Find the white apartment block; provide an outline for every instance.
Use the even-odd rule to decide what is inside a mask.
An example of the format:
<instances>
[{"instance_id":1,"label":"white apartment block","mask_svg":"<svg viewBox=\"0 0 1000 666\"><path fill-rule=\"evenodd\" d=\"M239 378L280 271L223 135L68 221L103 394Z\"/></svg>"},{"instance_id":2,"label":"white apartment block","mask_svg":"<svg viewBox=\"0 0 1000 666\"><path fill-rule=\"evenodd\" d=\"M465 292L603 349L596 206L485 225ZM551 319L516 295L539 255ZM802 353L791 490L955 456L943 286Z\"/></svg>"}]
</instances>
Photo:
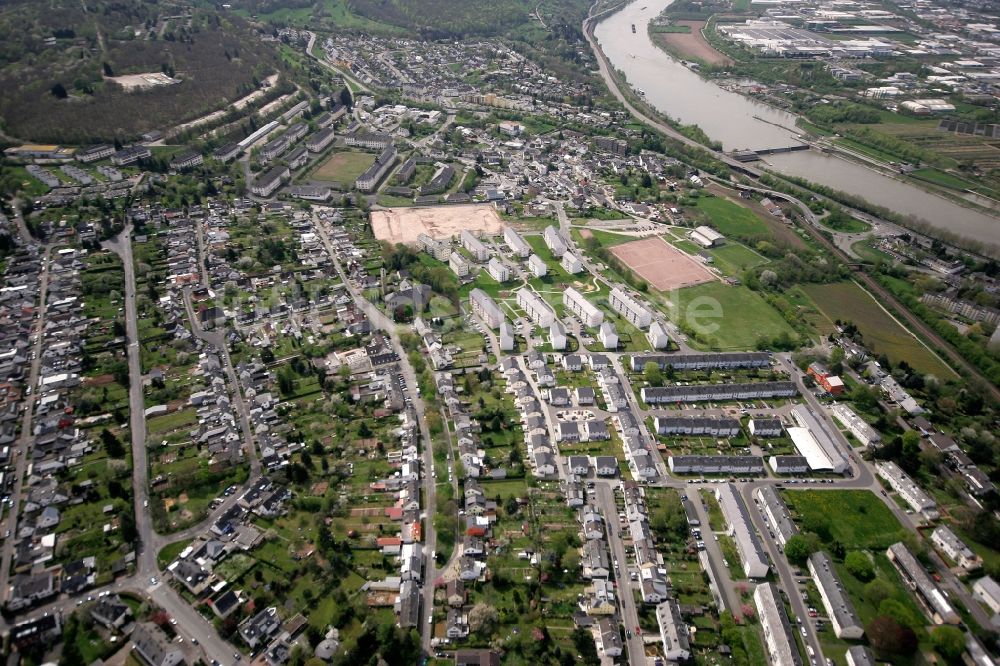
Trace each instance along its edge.
<instances>
[{"instance_id":1,"label":"white apartment block","mask_svg":"<svg viewBox=\"0 0 1000 666\"><path fill-rule=\"evenodd\" d=\"M609 296L609 303L613 309L623 316L628 321L639 329L643 329L651 325L652 319L652 313L640 302L616 286L611 292Z\"/></svg>"},{"instance_id":2,"label":"white apartment block","mask_svg":"<svg viewBox=\"0 0 1000 666\"><path fill-rule=\"evenodd\" d=\"M470 272L471 268L467 259L462 255L457 252L452 251L449 258L449 265L452 271L460 278L466 277Z\"/></svg>"},{"instance_id":3,"label":"white apartment block","mask_svg":"<svg viewBox=\"0 0 1000 666\"><path fill-rule=\"evenodd\" d=\"M668 348L670 340L669 336L663 324L655 320L650 326L647 336L648 341L653 348L658 350Z\"/></svg>"},{"instance_id":4,"label":"white apartment block","mask_svg":"<svg viewBox=\"0 0 1000 666\"><path fill-rule=\"evenodd\" d=\"M527 263L530 270L535 277L544 277L547 273L547 265L545 261L536 254L532 254L529 258Z\"/></svg>"},{"instance_id":5,"label":"white apartment block","mask_svg":"<svg viewBox=\"0 0 1000 666\"><path fill-rule=\"evenodd\" d=\"M969 571L979 569L982 565L982 560L954 532L948 526L942 525L934 529L931 535L931 542L950 559L963 569Z\"/></svg>"},{"instance_id":6,"label":"white apartment block","mask_svg":"<svg viewBox=\"0 0 1000 666\"><path fill-rule=\"evenodd\" d=\"M424 251L439 261L448 262L451 254L450 243L443 241L437 240L425 233L420 233L417 238L417 245Z\"/></svg>"},{"instance_id":7,"label":"white apartment block","mask_svg":"<svg viewBox=\"0 0 1000 666\"><path fill-rule=\"evenodd\" d=\"M501 351L511 351L514 349L515 339L515 334L514 329L511 323L505 320L499 325L499 344Z\"/></svg>"},{"instance_id":8,"label":"white apartment block","mask_svg":"<svg viewBox=\"0 0 1000 666\"><path fill-rule=\"evenodd\" d=\"M547 226L543 233L543 239L546 245L555 257L561 257L567 252L568 248L559 231L555 226Z\"/></svg>"},{"instance_id":9,"label":"white apartment block","mask_svg":"<svg viewBox=\"0 0 1000 666\"><path fill-rule=\"evenodd\" d=\"M881 440L881 434L854 412L852 408L846 404L838 403L832 407L831 411L836 420L844 427L864 446L875 446L879 444Z\"/></svg>"},{"instance_id":10,"label":"white apartment block","mask_svg":"<svg viewBox=\"0 0 1000 666\"><path fill-rule=\"evenodd\" d=\"M603 345L605 350L617 350L619 339L615 325L609 322L605 322L600 325L598 336Z\"/></svg>"},{"instance_id":11,"label":"white apartment block","mask_svg":"<svg viewBox=\"0 0 1000 666\"><path fill-rule=\"evenodd\" d=\"M520 234L510 227L505 227L503 234L504 240L512 252L517 256L521 258L527 258L531 253L531 247L523 238Z\"/></svg>"},{"instance_id":12,"label":"white apartment block","mask_svg":"<svg viewBox=\"0 0 1000 666\"><path fill-rule=\"evenodd\" d=\"M469 295L470 303L474 314L482 320L494 330L506 322L502 311L496 302L487 294L483 290L476 288L471 291Z\"/></svg>"},{"instance_id":13,"label":"white apartment block","mask_svg":"<svg viewBox=\"0 0 1000 666\"><path fill-rule=\"evenodd\" d=\"M936 506L936 502L924 491L901 469L892 461L876 463L877 472L880 477L888 482L891 488L915 511L929 520L935 520L940 516Z\"/></svg>"},{"instance_id":14,"label":"white apartment block","mask_svg":"<svg viewBox=\"0 0 1000 666\"><path fill-rule=\"evenodd\" d=\"M716 496L729 528L729 533L735 542L745 574L750 578L763 578L767 576L770 568L769 562L754 528L750 515L743 500L732 483L728 483L717 487Z\"/></svg>"},{"instance_id":15,"label":"white apartment block","mask_svg":"<svg viewBox=\"0 0 1000 666\"><path fill-rule=\"evenodd\" d=\"M567 251L562 255L561 264L562 268L569 274L577 274L584 271L584 267L581 261L572 253Z\"/></svg>"},{"instance_id":16,"label":"white apartment block","mask_svg":"<svg viewBox=\"0 0 1000 666\"><path fill-rule=\"evenodd\" d=\"M548 327L556 318L553 309L537 294L529 288L522 288L516 292L517 303L525 312L530 319L537 325L543 327Z\"/></svg>"},{"instance_id":17,"label":"white apartment block","mask_svg":"<svg viewBox=\"0 0 1000 666\"><path fill-rule=\"evenodd\" d=\"M490 259L488 264L487 271L491 277L498 282L505 282L509 280L511 276L511 271L509 266L505 262L495 257Z\"/></svg>"},{"instance_id":18,"label":"white apartment block","mask_svg":"<svg viewBox=\"0 0 1000 666\"><path fill-rule=\"evenodd\" d=\"M599 308L584 297L579 291L572 287L568 287L563 293L563 303L566 308L580 319L586 327L595 327L601 324L604 319L604 314Z\"/></svg>"},{"instance_id":19,"label":"white apartment block","mask_svg":"<svg viewBox=\"0 0 1000 666\"><path fill-rule=\"evenodd\" d=\"M487 246L468 230L463 230L460 236L460 240L463 247L478 261L485 261L489 258L491 253Z\"/></svg>"},{"instance_id":20,"label":"white apartment block","mask_svg":"<svg viewBox=\"0 0 1000 666\"><path fill-rule=\"evenodd\" d=\"M755 604L764 634L769 663L775 666L801 666L802 662L792 630L785 609L784 603L776 586L772 583L765 583L757 586L753 595Z\"/></svg>"}]
</instances>

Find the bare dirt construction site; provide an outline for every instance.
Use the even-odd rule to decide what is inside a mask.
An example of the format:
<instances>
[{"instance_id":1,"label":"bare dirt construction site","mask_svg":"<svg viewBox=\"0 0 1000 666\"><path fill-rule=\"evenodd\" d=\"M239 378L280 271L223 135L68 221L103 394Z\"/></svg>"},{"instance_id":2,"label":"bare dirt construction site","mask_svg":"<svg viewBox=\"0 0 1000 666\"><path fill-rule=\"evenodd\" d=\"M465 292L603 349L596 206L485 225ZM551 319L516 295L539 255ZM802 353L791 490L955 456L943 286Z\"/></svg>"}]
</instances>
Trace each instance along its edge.
<instances>
[{"instance_id":1,"label":"bare dirt construction site","mask_svg":"<svg viewBox=\"0 0 1000 666\"><path fill-rule=\"evenodd\" d=\"M677 20L674 25L689 28L689 32L678 32L652 33L653 41L668 51L687 59L698 60L711 65L725 65L732 64L732 60L715 49L704 37L701 31L705 24L705 21L697 21Z\"/></svg>"},{"instance_id":2,"label":"bare dirt construction site","mask_svg":"<svg viewBox=\"0 0 1000 666\"><path fill-rule=\"evenodd\" d=\"M399 208L371 211L371 224L375 238L393 243L414 243L420 234L425 233L436 239L448 238L460 234L463 230L484 232L490 234L499 233L503 228L504 224L494 208L488 205L477 205L473 206L448 206Z\"/></svg>"},{"instance_id":3,"label":"bare dirt construction site","mask_svg":"<svg viewBox=\"0 0 1000 666\"><path fill-rule=\"evenodd\" d=\"M652 287L661 291L667 291L711 281L715 279L714 275L694 259L682 251L672 246L658 236L626 243L610 248L613 254Z\"/></svg>"},{"instance_id":4,"label":"bare dirt construction site","mask_svg":"<svg viewBox=\"0 0 1000 666\"><path fill-rule=\"evenodd\" d=\"M110 77L105 77L107 80L112 81L123 87L127 91L139 90L153 87L179 84L181 80L168 76L161 72L149 72L151 73L133 74Z\"/></svg>"}]
</instances>

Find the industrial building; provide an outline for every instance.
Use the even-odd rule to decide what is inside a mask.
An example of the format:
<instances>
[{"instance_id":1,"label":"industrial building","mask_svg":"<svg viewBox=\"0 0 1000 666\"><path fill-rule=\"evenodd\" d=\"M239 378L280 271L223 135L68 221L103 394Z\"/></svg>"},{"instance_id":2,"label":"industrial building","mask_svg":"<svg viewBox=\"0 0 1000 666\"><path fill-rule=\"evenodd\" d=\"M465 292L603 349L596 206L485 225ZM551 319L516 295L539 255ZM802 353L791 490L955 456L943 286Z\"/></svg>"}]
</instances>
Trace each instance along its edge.
<instances>
[{"instance_id":1,"label":"industrial building","mask_svg":"<svg viewBox=\"0 0 1000 666\"><path fill-rule=\"evenodd\" d=\"M704 225L696 228L690 232L689 237L695 242L705 248L710 248L717 247L723 244L725 237L713 228Z\"/></svg>"},{"instance_id":2,"label":"industrial building","mask_svg":"<svg viewBox=\"0 0 1000 666\"><path fill-rule=\"evenodd\" d=\"M728 483L716 488L716 497L720 505L729 528L729 534L735 541L741 560L743 571L750 579L767 577L770 568L768 560L759 538L754 529L749 512L734 484Z\"/></svg>"},{"instance_id":3,"label":"industrial building","mask_svg":"<svg viewBox=\"0 0 1000 666\"><path fill-rule=\"evenodd\" d=\"M830 431L825 421L819 418L805 405L795 405L791 414L800 427L792 427L785 429L799 454L807 458L812 471L828 471L836 473L843 473L848 467L848 461L836 442L834 433Z\"/></svg>"},{"instance_id":4,"label":"industrial building","mask_svg":"<svg viewBox=\"0 0 1000 666\"><path fill-rule=\"evenodd\" d=\"M600 326L604 319L604 314L599 308L584 297L579 291L572 287L567 287L563 293L563 303L566 308L580 319L585 326L592 327Z\"/></svg>"},{"instance_id":5,"label":"industrial building","mask_svg":"<svg viewBox=\"0 0 1000 666\"><path fill-rule=\"evenodd\" d=\"M808 560L808 568L822 600L824 607L833 627L835 634L838 638L858 640L864 635L864 628L856 612L833 567L833 563L823 551L812 553Z\"/></svg>"}]
</instances>

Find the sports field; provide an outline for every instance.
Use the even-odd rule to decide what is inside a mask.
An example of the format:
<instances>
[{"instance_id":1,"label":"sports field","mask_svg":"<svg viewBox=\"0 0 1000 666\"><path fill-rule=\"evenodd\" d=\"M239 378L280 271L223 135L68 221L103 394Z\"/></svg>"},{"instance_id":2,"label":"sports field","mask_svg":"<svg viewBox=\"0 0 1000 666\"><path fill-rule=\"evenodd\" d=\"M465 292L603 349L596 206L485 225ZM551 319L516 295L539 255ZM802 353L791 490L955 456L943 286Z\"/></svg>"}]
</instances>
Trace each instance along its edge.
<instances>
[{"instance_id":1,"label":"sports field","mask_svg":"<svg viewBox=\"0 0 1000 666\"><path fill-rule=\"evenodd\" d=\"M865 345L876 354L885 354L894 363L904 360L915 369L923 373L930 373L942 378L955 377L954 372L912 334L884 310L869 294L852 282L802 285L801 289L811 298L817 309L831 321L853 322L862 333Z\"/></svg>"},{"instance_id":2,"label":"sports field","mask_svg":"<svg viewBox=\"0 0 1000 666\"><path fill-rule=\"evenodd\" d=\"M783 333L794 336L795 332L775 309L756 293L743 286L733 286L716 281L683 289L677 292L671 319L686 327L699 323L708 328L700 338L702 345L721 350L753 350L761 338L771 340ZM711 316L714 312L720 316Z\"/></svg>"},{"instance_id":3,"label":"sports field","mask_svg":"<svg viewBox=\"0 0 1000 666\"><path fill-rule=\"evenodd\" d=\"M338 152L333 155L313 173L311 180L327 182L337 182L349 187L368 167L373 164L376 156L372 154L359 152Z\"/></svg>"},{"instance_id":4,"label":"sports field","mask_svg":"<svg viewBox=\"0 0 1000 666\"><path fill-rule=\"evenodd\" d=\"M699 284L714 280L714 276L699 262L657 236L614 246L611 251L614 255L654 288L661 291L666 291Z\"/></svg>"},{"instance_id":5,"label":"sports field","mask_svg":"<svg viewBox=\"0 0 1000 666\"><path fill-rule=\"evenodd\" d=\"M490 234L496 234L502 231L504 224L494 208L488 205L393 208L371 212L371 223L373 232L376 238L394 243L414 243L420 234L425 233L436 239L449 238L458 235L464 230L483 232Z\"/></svg>"}]
</instances>

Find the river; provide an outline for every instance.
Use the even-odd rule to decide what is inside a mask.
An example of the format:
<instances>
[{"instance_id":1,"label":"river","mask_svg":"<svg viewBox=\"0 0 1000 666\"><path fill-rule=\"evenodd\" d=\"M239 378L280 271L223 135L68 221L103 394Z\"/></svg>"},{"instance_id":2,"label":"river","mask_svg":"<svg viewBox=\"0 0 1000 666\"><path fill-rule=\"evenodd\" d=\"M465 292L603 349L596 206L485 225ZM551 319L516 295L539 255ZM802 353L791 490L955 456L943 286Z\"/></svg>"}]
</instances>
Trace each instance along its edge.
<instances>
[{"instance_id":1,"label":"river","mask_svg":"<svg viewBox=\"0 0 1000 666\"><path fill-rule=\"evenodd\" d=\"M610 63L623 73L632 86L645 92L646 100L659 111L684 124L698 125L711 139L721 142L725 150L774 148L800 144L794 115L722 88L689 69L654 45L647 32L647 24L673 0L636 0L597 24L594 34ZM1000 218L964 207L949 200L846 159L814 150L766 156L765 163L776 171L860 196L872 203L922 220L939 229L992 245L1000 244Z\"/></svg>"}]
</instances>

